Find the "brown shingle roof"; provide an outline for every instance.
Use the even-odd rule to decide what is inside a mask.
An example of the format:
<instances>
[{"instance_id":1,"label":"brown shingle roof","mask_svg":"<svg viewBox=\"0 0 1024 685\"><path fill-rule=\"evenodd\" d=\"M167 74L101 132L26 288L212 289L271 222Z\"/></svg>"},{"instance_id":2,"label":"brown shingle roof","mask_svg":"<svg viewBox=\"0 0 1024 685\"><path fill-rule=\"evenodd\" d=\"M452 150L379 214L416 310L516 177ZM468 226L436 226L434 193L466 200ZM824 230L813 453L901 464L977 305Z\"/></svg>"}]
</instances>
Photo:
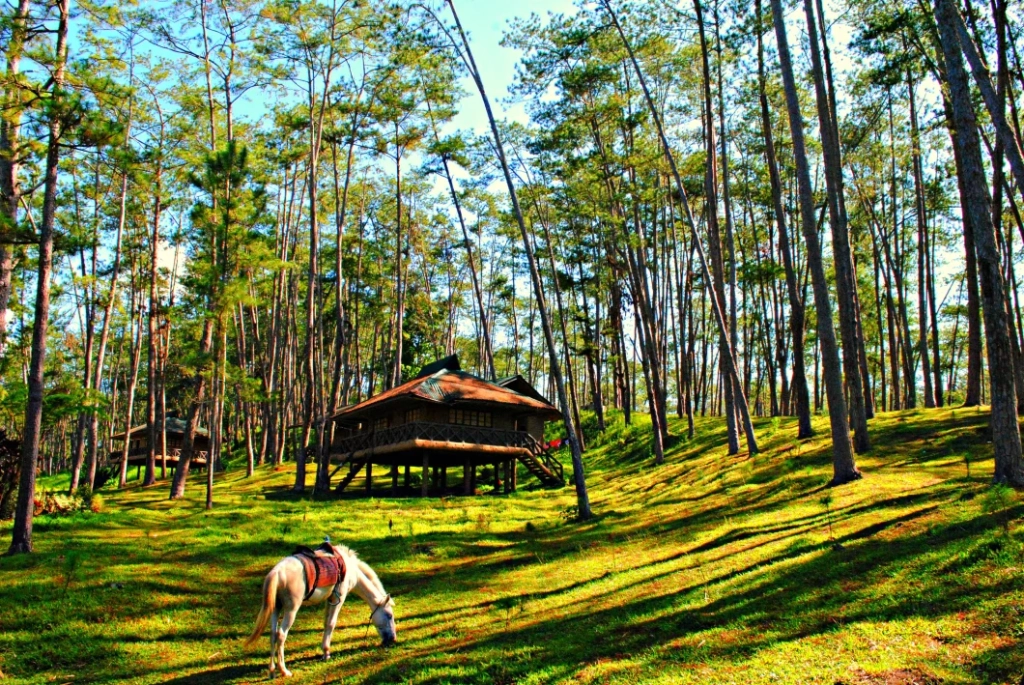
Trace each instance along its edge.
<instances>
[{"instance_id":1,"label":"brown shingle roof","mask_svg":"<svg viewBox=\"0 0 1024 685\"><path fill-rule=\"evenodd\" d=\"M381 393L358 404L345 407L334 415L333 419L356 418L368 410L401 398L412 398L445 405L452 405L465 402L512 406L553 419L561 415L550 403L508 389L461 371L443 369L431 375L414 379L392 389Z\"/></svg>"}]
</instances>

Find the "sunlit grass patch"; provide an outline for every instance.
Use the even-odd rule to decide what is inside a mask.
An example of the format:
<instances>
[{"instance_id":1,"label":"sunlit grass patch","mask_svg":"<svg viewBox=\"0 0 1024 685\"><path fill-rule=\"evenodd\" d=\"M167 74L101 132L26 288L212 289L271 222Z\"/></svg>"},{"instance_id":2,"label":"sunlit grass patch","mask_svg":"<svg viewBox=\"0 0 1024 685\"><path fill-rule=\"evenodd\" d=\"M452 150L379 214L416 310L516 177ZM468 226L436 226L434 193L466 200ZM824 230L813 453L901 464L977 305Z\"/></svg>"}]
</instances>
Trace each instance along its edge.
<instances>
[{"instance_id":1,"label":"sunlit grass patch","mask_svg":"<svg viewBox=\"0 0 1024 685\"><path fill-rule=\"evenodd\" d=\"M816 420L817 437L796 442L794 420L757 420L760 454L727 455L723 421L698 417L695 438L687 439L685 421L673 418L665 465L653 465L647 417L635 414L632 427L613 414L605 436L591 436L586 462L596 520L581 524L566 519L575 502L574 492L524 488L512 495L424 499L352 498L318 501L289 494L292 472L261 467L251 480L236 472L218 475L212 512L204 511L203 475L190 483L186 501L168 502L166 485L104 493L104 512L37 520L34 556L0 559L0 668L9 682L245 683L263 679L267 644L247 652L241 644L255 617L263 575L278 558L325 536L352 546L377 570L397 601L399 648L382 652L357 600L342 610L331 663L318 662L322 609L303 609L287 644L297 682L442 683L801 683L974 682L1017 683L1024 674L1024 504L1017 493L991 490L987 483L992 464L985 414L971 408L880 414L871 424L874 449L857 457L866 479L831 490L827 420ZM44 487L60 488L60 479L44 479Z\"/></svg>"}]
</instances>

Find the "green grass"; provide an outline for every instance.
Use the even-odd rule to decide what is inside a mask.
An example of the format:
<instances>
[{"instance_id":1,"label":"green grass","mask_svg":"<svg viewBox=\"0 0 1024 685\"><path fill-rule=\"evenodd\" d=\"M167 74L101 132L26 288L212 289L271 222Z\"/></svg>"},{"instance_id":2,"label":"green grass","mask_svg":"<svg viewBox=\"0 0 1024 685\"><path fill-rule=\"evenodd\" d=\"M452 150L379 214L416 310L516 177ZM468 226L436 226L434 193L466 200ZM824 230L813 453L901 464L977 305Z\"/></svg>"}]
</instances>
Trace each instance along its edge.
<instances>
[{"instance_id":1,"label":"green grass","mask_svg":"<svg viewBox=\"0 0 1024 685\"><path fill-rule=\"evenodd\" d=\"M962 409L882 414L872 422L873 450L858 460L866 479L830 491L824 487L832 473L824 439L796 443L794 421L759 421L762 454L727 457L722 423L700 419L696 439L675 438L663 466L653 466L644 428L615 425L586 456L595 520L582 525L565 519L575 502L574 491L523 490L511 496L316 501L290 496L291 470L218 475L213 512L204 512L201 474L184 502L168 503L165 486L104 493L103 513L36 519L34 555L0 559L0 668L9 683L243 683L265 679L267 641L248 651L242 645L257 612L262 577L298 543L316 543L326 534L354 548L375 568L397 601L399 647L383 651L358 599L343 607L331 663L318 662L322 608L303 608L288 641L289 664L298 683L846 683L1013 683L1024 677L1024 508L1017 493L990 494L991 449L982 412ZM685 424L674 419L672 434L685 435Z\"/></svg>"}]
</instances>

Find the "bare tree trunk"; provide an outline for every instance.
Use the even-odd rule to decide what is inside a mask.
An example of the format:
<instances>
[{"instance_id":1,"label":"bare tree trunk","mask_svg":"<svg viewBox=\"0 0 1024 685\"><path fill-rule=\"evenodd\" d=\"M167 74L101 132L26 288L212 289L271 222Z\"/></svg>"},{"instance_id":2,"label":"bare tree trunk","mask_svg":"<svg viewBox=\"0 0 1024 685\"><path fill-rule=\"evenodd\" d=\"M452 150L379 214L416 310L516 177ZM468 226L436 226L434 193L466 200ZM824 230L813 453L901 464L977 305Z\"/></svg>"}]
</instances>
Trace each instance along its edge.
<instances>
[{"instance_id":1,"label":"bare tree trunk","mask_svg":"<svg viewBox=\"0 0 1024 685\"><path fill-rule=\"evenodd\" d=\"M555 383L564 425L572 456L573 474L577 496L577 515L580 520L589 520L592 515L586 484L580 446L576 438L550 321L544 296L543 288L532 244L519 203L499 132L480 74L473 57L469 42L460 22L452 0L447 0L458 30L468 67L482 99L490 124L497 155L503 171L515 215L521 234L533 284L533 288L549 354L550 373Z\"/></svg>"},{"instance_id":2,"label":"bare tree trunk","mask_svg":"<svg viewBox=\"0 0 1024 685\"><path fill-rule=\"evenodd\" d=\"M42 424L46 343L50 305L50 287L57 194L60 143L64 123L59 105L64 102L64 79L67 56L68 26L71 0L58 0L59 21L57 31L52 97L57 105L50 113L44 185L43 213L40 228L36 299L34 317L31 360L28 378L28 398L22 442L21 476L9 554L32 552L32 523L34 511L35 489Z\"/></svg>"},{"instance_id":3,"label":"bare tree trunk","mask_svg":"<svg viewBox=\"0 0 1024 685\"><path fill-rule=\"evenodd\" d=\"M207 385L206 376L201 370L194 378L196 385L196 395L191 405L186 423L182 450L173 476L169 499L179 499L183 497L192 458L194 454L194 447L197 431L199 414L204 402ZM200 345L200 356L205 359L211 352L213 337L213 319L206 318ZM207 468L212 468L211 453L207 453Z\"/></svg>"},{"instance_id":4,"label":"bare tree trunk","mask_svg":"<svg viewBox=\"0 0 1024 685\"><path fill-rule=\"evenodd\" d=\"M814 214L814 205L804 137L803 123L789 48L781 0L771 0L772 11L794 150L803 234L806 245L806 259L810 270L815 302L820 356L823 363L833 445L833 485L838 485L861 477L854 460L838 350L832 320L832 310Z\"/></svg>"},{"instance_id":5,"label":"bare tree trunk","mask_svg":"<svg viewBox=\"0 0 1024 685\"><path fill-rule=\"evenodd\" d=\"M800 292L790 244L782 195L782 188L771 125L765 79L761 19L761 0L756 0L756 12L758 19L758 48L759 94L763 135L765 140L765 151L770 180L773 203L784 267L790 307L790 328L793 341L793 368L792 391L795 400L798 419L798 438L803 440L814 435L811 419L811 408L805 369L804 329L805 325L805 311Z\"/></svg>"},{"instance_id":6,"label":"bare tree trunk","mask_svg":"<svg viewBox=\"0 0 1024 685\"><path fill-rule=\"evenodd\" d=\"M927 228L923 171L921 159L920 139L916 107L915 88L910 72L907 72L907 82L911 127L913 172L918 234L917 244L918 260L919 346L924 382L924 402L926 408L934 408L936 404L930 364L928 338L929 316L927 280Z\"/></svg>"},{"instance_id":7,"label":"bare tree trunk","mask_svg":"<svg viewBox=\"0 0 1024 685\"><path fill-rule=\"evenodd\" d=\"M856 298L856 278L843 199L843 189L841 151L833 114L835 103L830 101L825 85L817 34L817 26L812 0L804 0L809 42L824 160L831 232L833 239L834 266L842 343L842 357L848 395L851 426L856 452L863 452L871 448L867 428L867 409L860 363L859 307Z\"/></svg>"},{"instance_id":8,"label":"bare tree trunk","mask_svg":"<svg viewBox=\"0 0 1024 685\"><path fill-rule=\"evenodd\" d=\"M685 190L661 122L661 118L655 105L631 46L610 4L610 0L602 0L603 5L617 31L628 54L644 93L648 108L656 125L665 158L669 164L685 216L701 266L703 278L709 286L714 283L689 204ZM736 395L736 406L740 412L749 454L757 453L758 449L746 400L743 393L733 350L729 344L728 328L724 314L716 297L712 296L711 301L719 336L720 346L724 340L727 375L731 379Z\"/></svg>"},{"instance_id":9,"label":"bare tree trunk","mask_svg":"<svg viewBox=\"0 0 1024 685\"><path fill-rule=\"evenodd\" d=\"M957 38L958 13L948 0L936 0L935 12L945 64L948 90L953 112L954 141L961 153L963 177L961 188L966 194L967 219L972 224L979 267L989 365L989 377L991 392L991 418L995 459L995 480L1019 487L1024 485L1024 463L1022 459L1020 432L1018 424L1014 364L1009 336L1008 315L999 254L991 216L977 123L971 102L970 92Z\"/></svg>"},{"instance_id":10,"label":"bare tree trunk","mask_svg":"<svg viewBox=\"0 0 1024 685\"><path fill-rule=\"evenodd\" d=\"M136 316L134 309L134 304L136 297L133 290L132 297L133 304L132 311L132 321L135 327L134 341L132 345L132 353L129 375L128 403L126 410L126 436L119 469L119 487L125 487L127 480L127 474L129 447L129 434L131 430L138 379L138 370L140 365L142 332L142 312Z\"/></svg>"},{"instance_id":11,"label":"bare tree trunk","mask_svg":"<svg viewBox=\"0 0 1024 685\"><path fill-rule=\"evenodd\" d=\"M496 379L497 375L493 354L490 328L479 279L471 241L462 208L449 165L448 155L443 153L440 155L446 180L452 200L461 228L469 266L472 285L479 313L484 348L486 368L485 373L491 380ZM431 126L435 141L441 143L431 111L429 100L427 100L428 111L431 115Z\"/></svg>"},{"instance_id":12,"label":"bare tree trunk","mask_svg":"<svg viewBox=\"0 0 1024 685\"><path fill-rule=\"evenodd\" d=\"M159 228L162 209L162 192L161 185L162 165L159 161L154 182L156 188L149 248L150 253L147 368L147 435L148 449L145 474L143 485L148 486L155 483L156 454L158 437L157 410L157 377L158 361L157 340L159 324L159 301L157 291L158 265L158 254L160 237Z\"/></svg>"},{"instance_id":13,"label":"bare tree trunk","mask_svg":"<svg viewBox=\"0 0 1024 685\"><path fill-rule=\"evenodd\" d=\"M705 34L702 6L700 0L694 0L702 62L705 142L706 149L705 192L707 199L707 222L709 250L714 280L714 295L721 310L727 312L726 284L718 215L718 187L717 152L714 114L712 105L710 68L707 42ZM736 350L736 330L729 330L728 336L723 335L719 345L721 372L725 380L724 389L725 414L727 425L728 454L733 455L739 453L739 440L734 393L737 384L730 381L731 376L726 369L732 350ZM735 325L735 317L730 315L730 327Z\"/></svg>"}]
</instances>

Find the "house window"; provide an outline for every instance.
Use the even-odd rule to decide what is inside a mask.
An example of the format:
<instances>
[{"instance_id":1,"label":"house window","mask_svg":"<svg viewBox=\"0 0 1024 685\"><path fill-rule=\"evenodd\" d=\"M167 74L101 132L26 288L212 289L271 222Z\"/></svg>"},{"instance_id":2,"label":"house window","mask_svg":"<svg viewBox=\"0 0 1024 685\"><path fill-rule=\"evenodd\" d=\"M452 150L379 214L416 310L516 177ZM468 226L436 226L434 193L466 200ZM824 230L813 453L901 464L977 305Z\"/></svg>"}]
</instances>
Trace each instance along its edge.
<instances>
[{"instance_id":1,"label":"house window","mask_svg":"<svg viewBox=\"0 0 1024 685\"><path fill-rule=\"evenodd\" d=\"M373 425L373 430L382 430L388 427L388 417L382 417L374 420Z\"/></svg>"},{"instance_id":2,"label":"house window","mask_svg":"<svg viewBox=\"0 0 1024 685\"><path fill-rule=\"evenodd\" d=\"M406 412L405 419L407 423L418 422L423 421L423 414L422 409L418 408L417 409L407 410Z\"/></svg>"},{"instance_id":3,"label":"house window","mask_svg":"<svg viewBox=\"0 0 1024 685\"><path fill-rule=\"evenodd\" d=\"M492 417L489 412L471 411L466 410L452 409L449 413L449 423L469 426L492 427Z\"/></svg>"}]
</instances>

